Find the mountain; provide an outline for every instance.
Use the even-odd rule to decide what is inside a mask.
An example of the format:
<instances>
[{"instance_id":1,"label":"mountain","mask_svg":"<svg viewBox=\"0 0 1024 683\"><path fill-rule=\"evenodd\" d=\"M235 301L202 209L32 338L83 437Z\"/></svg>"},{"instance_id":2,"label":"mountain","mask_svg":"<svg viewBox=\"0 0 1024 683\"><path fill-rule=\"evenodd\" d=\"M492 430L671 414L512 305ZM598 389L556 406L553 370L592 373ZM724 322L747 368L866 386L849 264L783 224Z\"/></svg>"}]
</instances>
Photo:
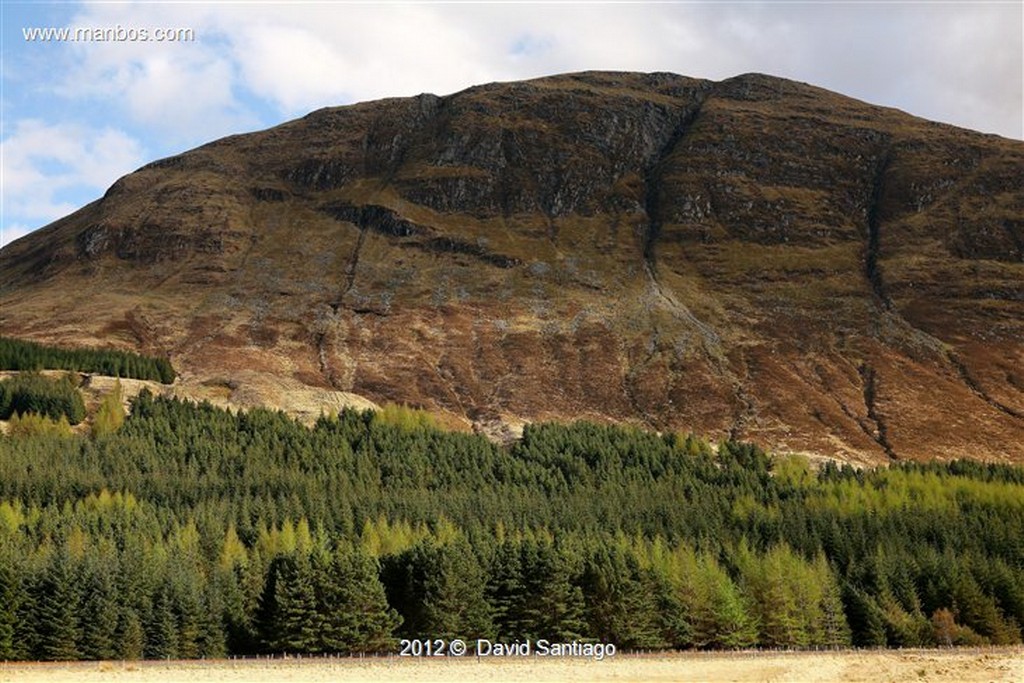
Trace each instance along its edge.
<instances>
[{"instance_id":1,"label":"mountain","mask_svg":"<svg viewBox=\"0 0 1024 683\"><path fill-rule=\"evenodd\" d=\"M753 440L766 446L858 461L968 457L1024 462L1024 143L926 121L800 83L752 73L717 82L667 74L589 72L471 88L447 97L424 95L325 109L269 130L225 138L121 177L98 201L0 250L0 334L49 342L120 347L170 357L187 385L243 406L296 390L327 397L331 390L424 407L493 433L526 420L611 420Z\"/></svg>"}]
</instances>

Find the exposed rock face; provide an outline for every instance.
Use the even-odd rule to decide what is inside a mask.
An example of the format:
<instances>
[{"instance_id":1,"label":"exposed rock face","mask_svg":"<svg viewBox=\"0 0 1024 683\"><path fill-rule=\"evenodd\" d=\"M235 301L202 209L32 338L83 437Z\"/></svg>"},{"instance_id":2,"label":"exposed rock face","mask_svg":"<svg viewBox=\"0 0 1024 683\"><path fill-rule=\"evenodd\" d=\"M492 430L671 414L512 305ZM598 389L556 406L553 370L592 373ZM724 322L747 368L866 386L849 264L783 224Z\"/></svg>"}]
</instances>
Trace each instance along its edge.
<instances>
[{"instance_id":1,"label":"exposed rock face","mask_svg":"<svg viewBox=\"0 0 1024 683\"><path fill-rule=\"evenodd\" d=\"M752 439L768 446L864 461L968 456L1024 462L1024 144L925 121L790 81L749 74L717 83L667 74L585 73L323 110L261 133L231 137L145 167L115 183L102 199L0 251L0 333L49 341L115 345L169 355L187 378L269 377L446 411L494 429L497 420L608 419Z\"/></svg>"}]
</instances>

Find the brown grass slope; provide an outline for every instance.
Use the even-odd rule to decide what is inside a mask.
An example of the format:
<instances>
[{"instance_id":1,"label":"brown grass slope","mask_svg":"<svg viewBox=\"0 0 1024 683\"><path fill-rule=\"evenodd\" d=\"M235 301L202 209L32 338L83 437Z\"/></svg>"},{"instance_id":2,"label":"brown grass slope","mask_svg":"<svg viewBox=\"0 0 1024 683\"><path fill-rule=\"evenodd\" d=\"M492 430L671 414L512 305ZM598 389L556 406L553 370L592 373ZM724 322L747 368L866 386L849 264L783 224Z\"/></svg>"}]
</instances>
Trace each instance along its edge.
<instances>
[{"instance_id":1,"label":"brown grass slope","mask_svg":"<svg viewBox=\"0 0 1024 683\"><path fill-rule=\"evenodd\" d=\"M147 166L115 182L103 198L0 251L0 333L50 342L117 346L170 356L185 380L259 395L264 383L331 388L382 401L405 401L485 425L513 419L607 419L753 439L766 446L865 461L963 456L1024 461L1024 143L929 122L799 83L753 74L713 83L674 75L591 72L473 88L447 97L425 95L326 109L263 132L231 137Z\"/></svg>"}]
</instances>

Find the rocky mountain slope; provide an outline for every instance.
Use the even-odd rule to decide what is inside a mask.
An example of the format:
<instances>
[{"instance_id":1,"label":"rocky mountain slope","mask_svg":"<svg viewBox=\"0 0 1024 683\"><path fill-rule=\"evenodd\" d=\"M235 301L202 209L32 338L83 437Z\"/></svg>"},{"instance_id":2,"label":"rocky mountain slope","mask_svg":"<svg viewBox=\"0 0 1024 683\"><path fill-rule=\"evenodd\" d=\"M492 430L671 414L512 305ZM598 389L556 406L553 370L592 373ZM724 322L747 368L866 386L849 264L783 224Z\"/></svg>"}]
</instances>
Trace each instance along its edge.
<instances>
[{"instance_id":1,"label":"rocky mountain slope","mask_svg":"<svg viewBox=\"0 0 1024 683\"><path fill-rule=\"evenodd\" d=\"M446 97L427 95L326 109L263 132L231 137L147 166L115 182L103 198L0 251L0 334L51 342L116 346L170 356L185 382L259 399L265 386L328 389L430 408L488 429L525 419L606 419L755 440L767 446L867 462L964 456L1024 461L1024 143L925 121L795 82L755 74L714 82L673 75L590 72L474 88Z\"/></svg>"}]
</instances>

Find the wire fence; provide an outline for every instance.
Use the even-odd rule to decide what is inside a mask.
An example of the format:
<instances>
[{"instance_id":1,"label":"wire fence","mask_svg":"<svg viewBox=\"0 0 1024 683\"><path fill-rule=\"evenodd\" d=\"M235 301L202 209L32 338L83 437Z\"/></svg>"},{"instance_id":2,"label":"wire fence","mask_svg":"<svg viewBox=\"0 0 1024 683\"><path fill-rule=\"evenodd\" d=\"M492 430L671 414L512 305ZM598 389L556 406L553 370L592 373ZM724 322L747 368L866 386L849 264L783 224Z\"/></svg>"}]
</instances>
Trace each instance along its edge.
<instances>
[{"instance_id":1,"label":"wire fence","mask_svg":"<svg viewBox=\"0 0 1024 683\"><path fill-rule=\"evenodd\" d=\"M535 654L523 656L493 656L479 657L471 651L462 656L402 656L395 652L374 652L341 654L327 653L289 653L230 655L223 658L116 660L95 661L83 660L61 661L35 661L21 660L0 662L2 666L52 667L57 668L70 665L88 665L193 666L216 664L295 663L305 662L324 663L351 663L355 661L446 660L466 660L491 659L508 661L530 659L592 659L592 657L547 657ZM962 647L914 648L767 648L736 650L634 650L618 649L614 655L606 659L753 659L775 657L797 657L817 654L833 656L858 656L867 654L888 655L954 655L963 656L995 654L1024 654L1024 644L1012 645L989 645Z\"/></svg>"}]
</instances>

